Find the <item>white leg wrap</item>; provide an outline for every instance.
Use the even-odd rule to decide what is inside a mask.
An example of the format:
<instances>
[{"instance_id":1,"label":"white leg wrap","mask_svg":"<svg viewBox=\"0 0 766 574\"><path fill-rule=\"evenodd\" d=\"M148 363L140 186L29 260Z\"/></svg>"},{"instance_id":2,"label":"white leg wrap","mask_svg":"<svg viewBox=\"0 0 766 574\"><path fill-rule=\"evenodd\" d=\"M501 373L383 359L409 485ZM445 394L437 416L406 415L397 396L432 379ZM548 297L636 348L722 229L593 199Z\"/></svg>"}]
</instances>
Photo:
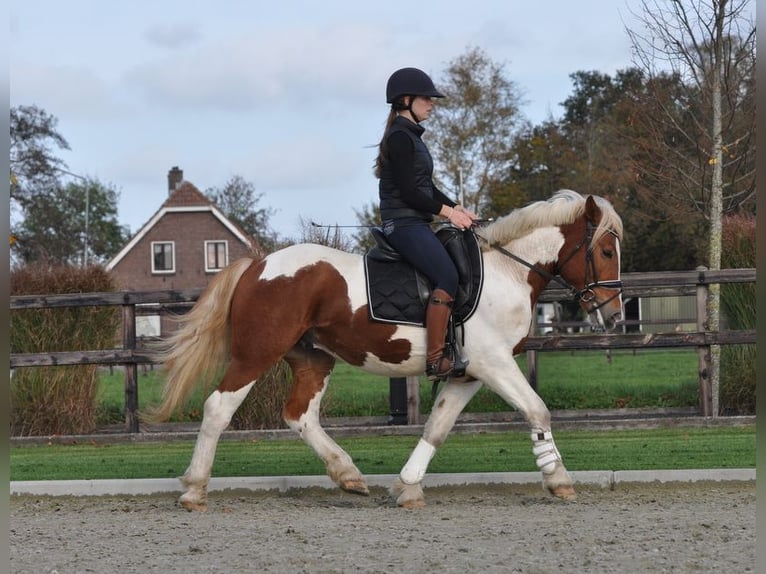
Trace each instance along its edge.
<instances>
[{"instance_id":1,"label":"white leg wrap","mask_svg":"<svg viewBox=\"0 0 766 574\"><path fill-rule=\"evenodd\" d=\"M561 461L561 457L555 445L551 431L545 431L538 429L532 429L531 438L533 442L533 453L536 457L536 462L539 469L545 474L550 474L554 471L556 462Z\"/></svg>"},{"instance_id":2,"label":"white leg wrap","mask_svg":"<svg viewBox=\"0 0 766 574\"><path fill-rule=\"evenodd\" d=\"M406 464L400 473L400 480L404 483L410 485L420 483L425 475L428 465L435 453L436 448L426 441L421 438Z\"/></svg>"}]
</instances>

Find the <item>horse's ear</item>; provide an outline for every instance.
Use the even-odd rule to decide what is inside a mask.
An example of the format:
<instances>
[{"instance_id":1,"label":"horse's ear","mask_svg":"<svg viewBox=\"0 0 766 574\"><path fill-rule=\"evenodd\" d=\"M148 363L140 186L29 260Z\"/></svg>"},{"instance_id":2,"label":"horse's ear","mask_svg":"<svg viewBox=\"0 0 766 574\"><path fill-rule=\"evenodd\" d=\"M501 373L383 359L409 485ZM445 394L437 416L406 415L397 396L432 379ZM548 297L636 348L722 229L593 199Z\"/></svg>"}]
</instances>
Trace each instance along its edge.
<instances>
[{"instance_id":1,"label":"horse's ear","mask_svg":"<svg viewBox=\"0 0 766 574\"><path fill-rule=\"evenodd\" d=\"M593 224L597 224L600 218L601 210L596 203L595 199L592 195L588 195L586 200L585 209L585 214L587 219Z\"/></svg>"}]
</instances>

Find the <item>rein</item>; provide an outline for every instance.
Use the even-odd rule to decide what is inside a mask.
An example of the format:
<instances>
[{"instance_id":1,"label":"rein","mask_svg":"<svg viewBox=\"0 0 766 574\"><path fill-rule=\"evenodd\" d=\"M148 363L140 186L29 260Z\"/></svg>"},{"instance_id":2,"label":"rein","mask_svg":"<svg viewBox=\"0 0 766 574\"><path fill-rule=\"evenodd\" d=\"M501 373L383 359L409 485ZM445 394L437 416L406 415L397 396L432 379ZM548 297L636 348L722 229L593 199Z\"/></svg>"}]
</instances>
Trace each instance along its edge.
<instances>
[{"instance_id":1,"label":"rein","mask_svg":"<svg viewBox=\"0 0 766 574\"><path fill-rule=\"evenodd\" d=\"M471 232L486 243L489 247L525 266L548 281L553 281L568 291L571 297L578 302L591 303L595 297L594 288L601 288L618 290L613 296L591 308L589 312L594 312L607 304L622 293L622 280L599 281L595 272L591 243L593 234L593 224L588 220L586 235L575 247L566 259L561 264L557 263L555 267L557 273L552 273L534 264L529 262L509 251L500 245L491 243L484 237L472 228ZM578 252L585 244L589 245L586 252L586 269L583 289L577 289L560 276L560 271ZM591 273L595 279L589 282L588 277Z\"/></svg>"}]
</instances>

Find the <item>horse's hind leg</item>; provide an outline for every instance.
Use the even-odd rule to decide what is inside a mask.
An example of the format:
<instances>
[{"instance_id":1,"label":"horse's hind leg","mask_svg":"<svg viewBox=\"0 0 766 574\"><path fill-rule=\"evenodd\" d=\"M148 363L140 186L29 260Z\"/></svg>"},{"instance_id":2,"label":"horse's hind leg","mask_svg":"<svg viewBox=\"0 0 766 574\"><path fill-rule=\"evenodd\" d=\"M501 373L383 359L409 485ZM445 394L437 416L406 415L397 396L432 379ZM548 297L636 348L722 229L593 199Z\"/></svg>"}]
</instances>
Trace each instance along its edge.
<instances>
[{"instance_id":1,"label":"horse's hind leg","mask_svg":"<svg viewBox=\"0 0 766 574\"><path fill-rule=\"evenodd\" d=\"M391 489L391 494L396 497L397 504L404 508L419 508L425 506L424 497L421 482L426 472L428 465L436 450L444 441L455 423L457 418L469 401L483 385L479 380L468 383L447 383L436 398L435 403L424 429L424 433Z\"/></svg>"},{"instance_id":2,"label":"horse's hind leg","mask_svg":"<svg viewBox=\"0 0 766 574\"><path fill-rule=\"evenodd\" d=\"M293 384L287 401L283 410L283 418L290 428L297 432L302 439L306 442L325 463L328 476L343 490L356 494L369 495L369 490L363 477L351 458L322 428L319 419L320 403L326 389L336 359L321 350L297 347L284 357L293 371Z\"/></svg>"},{"instance_id":3,"label":"horse's hind leg","mask_svg":"<svg viewBox=\"0 0 766 574\"><path fill-rule=\"evenodd\" d=\"M254 384L262 369L255 370L248 368L236 361L232 361L218 389L211 394L204 403L203 418L191 461L185 473L180 479L186 490L179 499L179 503L188 510L206 511L207 507L207 488L218 442L221 434L228 426L232 417ZM234 387L237 390L226 390Z\"/></svg>"}]
</instances>

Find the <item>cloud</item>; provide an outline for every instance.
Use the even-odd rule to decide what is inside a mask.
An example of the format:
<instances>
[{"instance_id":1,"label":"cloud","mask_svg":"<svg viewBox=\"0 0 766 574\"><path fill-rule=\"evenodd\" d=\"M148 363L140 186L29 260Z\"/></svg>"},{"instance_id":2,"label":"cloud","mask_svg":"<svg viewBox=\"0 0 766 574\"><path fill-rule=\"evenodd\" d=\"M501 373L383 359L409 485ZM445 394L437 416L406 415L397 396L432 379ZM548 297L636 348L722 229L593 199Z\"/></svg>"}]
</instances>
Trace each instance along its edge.
<instances>
[{"instance_id":1,"label":"cloud","mask_svg":"<svg viewBox=\"0 0 766 574\"><path fill-rule=\"evenodd\" d=\"M70 119L95 119L104 118L116 110L110 95L110 88L105 81L91 70L81 67L49 65L17 60L11 62L11 97L12 105L20 105L37 104L59 118L66 117Z\"/></svg>"},{"instance_id":2,"label":"cloud","mask_svg":"<svg viewBox=\"0 0 766 574\"><path fill-rule=\"evenodd\" d=\"M382 28L360 25L304 26L270 30L259 34L244 34L231 38L210 38L191 49L179 50L163 58L136 66L126 74L126 81L140 89L147 100L166 106L215 109L229 111L240 111L297 102L304 106L314 106L330 98L368 99L377 97L392 65L387 57L389 41Z\"/></svg>"},{"instance_id":3,"label":"cloud","mask_svg":"<svg viewBox=\"0 0 766 574\"><path fill-rule=\"evenodd\" d=\"M170 25L160 24L151 27L144 32L144 37L150 44L164 48L171 49L178 49L197 44L202 37L199 31L189 24L174 23Z\"/></svg>"},{"instance_id":4,"label":"cloud","mask_svg":"<svg viewBox=\"0 0 766 574\"><path fill-rule=\"evenodd\" d=\"M142 186L146 185L150 186L155 185L159 191L166 189L166 175L174 158L178 157L178 150L171 144L164 145L160 144L148 145L143 142L139 142L134 146L127 146L116 155L111 158L107 167L108 172L114 174L114 177L127 187L134 185Z\"/></svg>"},{"instance_id":5,"label":"cloud","mask_svg":"<svg viewBox=\"0 0 766 574\"><path fill-rule=\"evenodd\" d=\"M257 188L280 190L293 188L316 189L333 189L346 184L358 174L360 165L372 165L372 151L352 147L349 143L328 138L323 139L312 134L294 134L293 136L280 140L269 139L247 149L246 152L230 158L224 171L241 174L254 182Z\"/></svg>"}]
</instances>

